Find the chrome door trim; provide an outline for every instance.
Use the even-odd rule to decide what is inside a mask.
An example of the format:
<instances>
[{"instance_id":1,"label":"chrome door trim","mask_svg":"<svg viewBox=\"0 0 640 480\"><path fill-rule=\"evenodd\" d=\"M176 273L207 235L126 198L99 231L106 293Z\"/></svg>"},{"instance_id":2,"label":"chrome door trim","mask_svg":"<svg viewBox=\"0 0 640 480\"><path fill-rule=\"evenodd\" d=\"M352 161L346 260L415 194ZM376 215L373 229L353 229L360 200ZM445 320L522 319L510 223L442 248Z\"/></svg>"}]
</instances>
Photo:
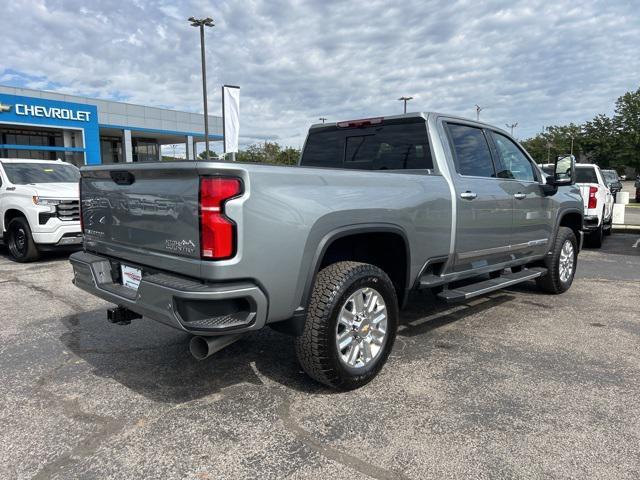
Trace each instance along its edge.
<instances>
[{"instance_id":1,"label":"chrome door trim","mask_svg":"<svg viewBox=\"0 0 640 480\"><path fill-rule=\"evenodd\" d=\"M534 240L523 243L490 248L458 253L458 259L466 259L479 256L489 255L511 251L519 250L541 245L546 245L549 239L545 238L543 239Z\"/></svg>"}]
</instances>

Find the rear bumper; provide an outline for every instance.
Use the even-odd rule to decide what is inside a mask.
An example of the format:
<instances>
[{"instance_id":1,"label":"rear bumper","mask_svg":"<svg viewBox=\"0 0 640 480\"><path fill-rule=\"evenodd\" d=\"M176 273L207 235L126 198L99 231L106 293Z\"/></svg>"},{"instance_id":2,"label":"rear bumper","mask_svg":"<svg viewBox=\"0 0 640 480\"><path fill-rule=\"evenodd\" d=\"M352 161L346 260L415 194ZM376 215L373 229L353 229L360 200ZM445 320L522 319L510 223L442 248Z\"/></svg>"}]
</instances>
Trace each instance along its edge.
<instances>
[{"instance_id":1,"label":"rear bumper","mask_svg":"<svg viewBox=\"0 0 640 480\"><path fill-rule=\"evenodd\" d=\"M583 230L588 232L589 231L593 231L597 229L598 228L600 224L600 220L598 216L594 215L592 216L585 216L583 219Z\"/></svg>"},{"instance_id":2,"label":"rear bumper","mask_svg":"<svg viewBox=\"0 0 640 480\"><path fill-rule=\"evenodd\" d=\"M197 335L221 335L261 329L265 324L267 315L268 304L266 296L258 286L249 282L205 284L191 279L164 273L148 273L143 269L142 279L137 292L114 281L113 261L107 258L82 251L71 255L70 260L74 270L73 283L78 287L105 300L125 307L137 313L172 327Z\"/></svg>"}]
</instances>

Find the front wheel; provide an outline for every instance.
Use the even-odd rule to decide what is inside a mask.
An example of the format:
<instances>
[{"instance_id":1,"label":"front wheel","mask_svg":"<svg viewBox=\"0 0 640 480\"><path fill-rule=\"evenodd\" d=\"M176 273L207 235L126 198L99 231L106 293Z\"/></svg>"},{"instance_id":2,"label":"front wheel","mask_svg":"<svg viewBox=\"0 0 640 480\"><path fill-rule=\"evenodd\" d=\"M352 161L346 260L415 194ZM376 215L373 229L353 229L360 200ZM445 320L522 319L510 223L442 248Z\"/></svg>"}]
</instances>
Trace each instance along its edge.
<instances>
[{"instance_id":1,"label":"front wheel","mask_svg":"<svg viewBox=\"0 0 640 480\"><path fill-rule=\"evenodd\" d=\"M555 294L563 293L569 289L573 281L577 264L577 241L574 233L569 227L560 227L557 234L552 250L543 261L548 271L546 275L536 279L538 287L543 291Z\"/></svg>"},{"instance_id":2,"label":"front wheel","mask_svg":"<svg viewBox=\"0 0 640 480\"><path fill-rule=\"evenodd\" d=\"M10 253L14 260L22 263L36 260L39 256L39 252L37 247L33 240L33 237L28 223L25 218L18 217L13 219L9 224L7 230L7 245Z\"/></svg>"},{"instance_id":3,"label":"front wheel","mask_svg":"<svg viewBox=\"0 0 640 480\"><path fill-rule=\"evenodd\" d=\"M349 390L363 386L376 376L386 361L394 343L398 320L398 304L394 286L385 272L373 265L355 262L338 262L319 271L313 290L303 333L295 341L296 352L300 363L307 374L319 382L336 389Z\"/></svg>"}]
</instances>

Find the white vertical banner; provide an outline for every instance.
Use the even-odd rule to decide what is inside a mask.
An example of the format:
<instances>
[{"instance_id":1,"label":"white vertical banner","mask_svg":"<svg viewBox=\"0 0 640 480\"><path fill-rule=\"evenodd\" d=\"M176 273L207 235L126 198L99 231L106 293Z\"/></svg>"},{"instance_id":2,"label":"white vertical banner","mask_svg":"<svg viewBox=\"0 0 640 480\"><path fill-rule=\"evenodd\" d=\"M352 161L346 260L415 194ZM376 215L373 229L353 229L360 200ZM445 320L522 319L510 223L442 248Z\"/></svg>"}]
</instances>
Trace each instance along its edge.
<instances>
[{"instance_id":1,"label":"white vertical banner","mask_svg":"<svg viewBox=\"0 0 640 480\"><path fill-rule=\"evenodd\" d=\"M223 127L224 147L224 153L238 152L240 122L239 118L240 104L240 87L229 85L223 85L222 90Z\"/></svg>"}]
</instances>

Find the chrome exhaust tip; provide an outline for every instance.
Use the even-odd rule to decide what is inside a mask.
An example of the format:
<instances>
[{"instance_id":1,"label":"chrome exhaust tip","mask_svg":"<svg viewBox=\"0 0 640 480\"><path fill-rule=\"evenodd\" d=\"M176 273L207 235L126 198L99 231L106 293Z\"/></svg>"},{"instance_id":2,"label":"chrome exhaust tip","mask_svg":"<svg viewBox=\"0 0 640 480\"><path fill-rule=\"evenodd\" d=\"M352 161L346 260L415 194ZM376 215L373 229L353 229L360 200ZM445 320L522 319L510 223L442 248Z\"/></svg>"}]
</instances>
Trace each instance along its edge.
<instances>
[{"instance_id":1,"label":"chrome exhaust tip","mask_svg":"<svg viewBox=\"0 0 640 480\"><path fill-rule=\"evenodd\" d=\"M190 339L189 350L193 357L198 360L203 360L233 343L241 338L244 334L237 334L233 335L229 335L208 337L202 336L195 336Z\"/></svg>"}]
</instances>

